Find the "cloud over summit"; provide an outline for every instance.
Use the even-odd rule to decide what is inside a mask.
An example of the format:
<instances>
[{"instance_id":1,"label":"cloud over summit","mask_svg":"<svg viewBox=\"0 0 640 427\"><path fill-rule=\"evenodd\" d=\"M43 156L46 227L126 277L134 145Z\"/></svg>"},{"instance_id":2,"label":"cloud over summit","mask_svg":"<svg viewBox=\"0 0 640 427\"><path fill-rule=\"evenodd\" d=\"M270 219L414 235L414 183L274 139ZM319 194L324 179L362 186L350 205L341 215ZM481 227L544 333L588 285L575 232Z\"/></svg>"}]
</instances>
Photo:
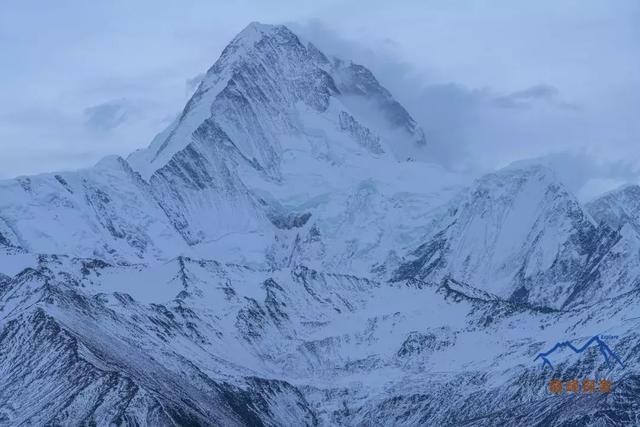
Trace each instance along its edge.
<instances>
[{"instance_id":1,"label":"cloud over summit","mask_svg":"<svg viewBox=\"0 0 640 427\"><path fill-rule=\"evenodd\" d=\"M0 174L5 177L54 169L87 166L107 154L126 154L145 145L177 115L205 72L232 38L251 21L286 24L324 51L366 65L425 128L434 160L454 170L485 171L526 157L541 157L560 152L587 157L596 163L614 165L621 161L640 166L637 144L640 138L640 56L636 53L640 36L640 2L624 0L615 3L586 0L519 2L500 0L493 2L408 1L397 4L375 0L365 9L360 2L312 2L276 1L268 5L255 1L230 5L199 2L190 5L149 1L76 4L68 1L49 5L27 1L3 6L0 15L0 48L8 60L0 72L0 149ZM604 182L619 180L615 177L599 176ZM37 24L38 34L25 30Z\"/></svg>"}]
</instances>

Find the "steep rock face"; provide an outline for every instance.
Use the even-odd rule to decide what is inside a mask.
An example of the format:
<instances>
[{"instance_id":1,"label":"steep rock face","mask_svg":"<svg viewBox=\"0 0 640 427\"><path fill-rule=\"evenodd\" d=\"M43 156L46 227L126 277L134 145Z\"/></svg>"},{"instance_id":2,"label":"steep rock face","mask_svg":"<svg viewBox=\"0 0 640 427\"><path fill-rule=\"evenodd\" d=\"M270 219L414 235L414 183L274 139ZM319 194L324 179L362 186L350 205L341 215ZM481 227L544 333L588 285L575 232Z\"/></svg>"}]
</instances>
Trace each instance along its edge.
<instances>
[{"instance_id":1,"label":"steep rock face","mask_svg":"<svg viewBox=\"0 0 640 427\"><path fill-rule=\"evenodd\" d=\"M162 403L121 372L104 370L88 361L80 343L41 309L30 313L25 313L9 322L3 330L0 339L0 347L5 358L2 363L4 370L11 373L3 378L3 389L0 395L0 421L6 425L23 423L46 424L71 424L117 422L128 424L167 425L174 421L188 419L178 414L184 410L179 406L163 408ZM23 346L29 343L29 351L15 352L15 347ZM41 383L42 387L30 387L26 385ZM52 401L49 394L56 394L56 399Z\"/></svg>"},{"instance_id":2,"label":"steep rock face","mask_svg":"<svg viewBox=\"0 0 640 427\"><path fill-rule=\"evenodd\" d=\"M79 255L89 255L109 260L135 260L161 258L167 256L168 250L185 246L183 240L166 218L165 214L151 195L149 186L135 173L123 159L114 157L105 159L94 168L72 172L25 177L0 183L0 245L13 251L40 253L65 253Z\"/></svg>"},{"instance_id":3,"label":"steep rock face","mask_svg":"<svg viewBox=\"0 0 640 427\"><path fill-rule=\"evenodd\" d=\"M557 306L566 299L579 278L590 255L598 243L596 227L579 204L555 178L552 171L541 166L514 166L480 178L466 193L452 203L446 216L429 241L414 252L415 258L399 269L397 278L419 277L437 281L447 275L469 283L505 298L542 305Z\"/></svg>"},{"instance_id":4,"label":"steep rock face","mask_svg":"<svg viewBox=\"0 0 640 427\"><path fill-rule=\"evenodd\" d=\"M640 283L640 235L637 230L635 188L631 187L607 195L583 207L555 177L552 171L540 165L514 165L495 173L484 176L453 200L434 222L429 234L420 246L399 262L391 280L403 280L415 277L436 282L448 277L472 284L481 289L513 301L558 308L570 308L579 305L595 305L602 301L637 289Z\"/></svg>"},{"instance_id":5,"label":"steep rock face","mask_svg":"<svg viewBox=\"0 0 640 427\"><path fill-rule=\"evenodd\" d=\"M175 228L190 246L216 239L230 233L243 232L259 229L268 229L269 222L262 210L258 200L251 195L239 178L235 170L239 162L244 160L227 135L212 121L207 121L198 128L193 137L194 142L175 155L169 163L158 170L150 179L150 186L155 197Z\"/></svg>"},{"instance_id":6,"label":"steep rock face","mask_svg":"<svg viewBox=\"0 0 640 427\"><path fill-rule=\"evenodd\" d=\"M339 124L338 116L346 114L353 105L373 103L384 113L383 123L369 125L377 134L386 127L401 129L415 144L415 149L425 144L424 134L406 111L377 81L370 71L358 65L327 57L311 44L300 39L286 27L252 23L225 48L220 58L207 73L196 92L176 122L155 140L149 148L135 153L129 159L135 168L148 178L191 142L191 136L201 124L211 117L226 134L252 166L277 179L280 174L279 166L285 149L307 144L323 143L315 140L329 136L309 135L308 115L318 115L329 124ZM357 124L357 113L351 114L349 131ZM285 146L287 137L297 137L292 147ZM391 149L404 141L387 141Z\"/></svg>"},{"instance_id":7,"label":"steep rock face","mask_svg":"<svg viewBox=\"0 0 640 427\"><path fill-rule=\"evenodd\" d=\"M0 219L0 250L5 254L19 252L24 250L20 245L18 236L16 235L14 231L4 219Z\"/></svg>"},{"instance_id":8,"label":"steep rock face","mask_svg":"<svg viewBox=\"0 0 640 427\"><path fill-rule=\"evenodd\" d=\"M635 369L634 353L640 346L636 319L631 319L638 292L616 298L596 313L588 307L568 312L538 309L505 300L451 279L437 285L415 280L396 284L385 284L358 277L322 273L302 266L278 271L258 271L242 266L185 258L150 267L109 265L97 260L42 256L39 265L3 282L0 289L0 372L0 415L4 423L123 423L149 425L351 425L374 424L427 425L492 424L500 420L525 419L532 425L553 425L558 420L601 419L606 411L615 411L616 419L634 422L638 380L625 369ZM616 380L612 396L595 395L591 405L567 406L565 397L548 395L547 384L551 378L606 377ZM580 345L587 335L618 334L619 338L609 344L627 367L609 366L595 348L583 357L565 353L553 354L553 369L535 361L536 354L551 347L559 336ZM521 410L523 406L541 409L535 412Z\"/></svg>"},{"instance_id":9,"label":"steep rock face","mask_svg":"<svg viewBox=\"0 0 640 427\"><path fill-rule=\"evenodd\" d=\"M427 143L424 133L403 106L380 84L371 71L361 65L334 58L332 72L341 95L340 100L365 121L366 126L377 130L377 132L393 142L391 150L400 161L409 158L427 160L425 151L421 150Z\"/></svg>"},{"instance_id":10,"label":"steep rock face","mask_svg":"<svg viewBox=\"0 0 640 427\"><path fill-rule=\"evenodd\" d=\"M606 194L586 204L585 207L595 220L606 224L613 229L619 229L626 224L631 225L635 230L640 232L640 186L634 185L630 185Z\"/></svg>"},{"instance_id":11,"label":"steep rock face","mask_svg":"<svg viewBox=\"0 0 640 427\"><path fill-rule=\"evenodd\" d=\"M3 319L0 330L1 371L0 416L3 423L66 424L190 425L282 425L294 422L314 426L315 418L301 393L287 382L253 377L244 369L233 368L233 362L213 362L203 348L212 347L215 335L198 308L186 306L178 300L161 304L140 303L126 294L99 292L104 280L115 274L125 277L130 268L110 266L97 261L53 257L41 259L40 267L21 273L0 289L0 309ZM176 293L181 293L187 283L187 279L177 281ZM143 285L154 295L149 282Z\"/></svg>"},{"instance_id":12,"label":"steep rock face","mask_svg":"<svg viewBox=\"0 0 640 427\"><path fill-rule=\"evenodd\" d=\"M603 299L612 297L639 289L640 285L640 186L628 186L621 189L607 194L585 205L585 208L598 223L601 236L600 243L584 270L583 278L574 290L566 305L571 306L578 304L594 304Z\"/></svg>"}]
</instances>

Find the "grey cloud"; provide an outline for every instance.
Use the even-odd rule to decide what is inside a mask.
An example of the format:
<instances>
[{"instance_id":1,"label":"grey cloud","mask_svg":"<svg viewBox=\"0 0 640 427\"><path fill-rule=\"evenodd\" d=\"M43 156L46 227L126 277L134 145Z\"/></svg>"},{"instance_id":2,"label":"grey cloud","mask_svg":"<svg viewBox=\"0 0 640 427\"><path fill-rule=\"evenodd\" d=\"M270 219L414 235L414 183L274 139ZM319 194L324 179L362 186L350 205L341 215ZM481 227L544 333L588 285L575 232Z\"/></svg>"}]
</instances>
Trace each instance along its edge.
<instances>
[{"instance_id":1,"label":"grey cloud","mask_svg":"<svg viewBox=\"0 0 640 427\"><path fill-rule=\"evenodd\" d=\"M185 84L187 93L190 95L194 92L203 79L206 74L207 73L201 73L199 74L186 80Z\"/></svg>"},{"instance_id":2,"label":"grey cloud","mask_svg":"<svg viewBox=\"0 0 640 427\"><path fill-rule=\"evenodd\" d=\"M561 98L559 90L553 86L545 84L538 84L522 90L511 93L506 95L498 96L494 99L495 105L500 108L513 109L524 109L531 108L537 102L543 102L549 105L561 108L576 109L575 105L565 101Z\"/></svg>"},{"instance_id":3,"label":"grey cloud","mask_svg":"<svg viewBox=\"0 0 640 427\"><path fill-rule=\"evenodd\" d=\"M556 152L540 157L524 161L544 164L553 169L560 180L583 201L591 200L604 192L628 183L636 183L640 181L638 165L632 161L623 159L609 162L598 161L595 157L584 152L565 152Z\"/></svg>"},{"instance_id":4,"label":"grey cloud","mask_svg":"<svg viewBox=\"0 0 640 427\"><path fill-rule=\"evenodd\" d=\"M84 109L83 114L85 118L85 125L92 129L100 131L108 131L114 129L122 124L127 119L129 106L127 100L123 99L110 101Z\"/></svg>"},{"instance_id":5,"label":"grey cloud","mask_svg":"<svg viewBox=\"0 0 640 427\"><path fill-rule=\"evenodd\" d=\"M563 180L583 198L592 197L596 190L622 182L637 182L640 175L638 158L633 149L633 134L638 135L634 121L625 121L629 107L622 108L621 96L611 97L590 105L583 105L579 102L568 101L563 94L563 87L554 82L533 81L521 89L506 91L500 88L498 79L492 87L475 88L461 82L442 81L442 76L424 67L419 70L398 58L393 40L389 40L374 51L356 41L341 38L319 21L295 25L297 31L327 53L351 59L370 68L378 78L408 110L425 131L433 160L450 169L478 173L494 169L524 158L541 158L555 169L562 171ZM617 140L615 145L610 142L614 136Z\"/></svg>"}]
</instances>

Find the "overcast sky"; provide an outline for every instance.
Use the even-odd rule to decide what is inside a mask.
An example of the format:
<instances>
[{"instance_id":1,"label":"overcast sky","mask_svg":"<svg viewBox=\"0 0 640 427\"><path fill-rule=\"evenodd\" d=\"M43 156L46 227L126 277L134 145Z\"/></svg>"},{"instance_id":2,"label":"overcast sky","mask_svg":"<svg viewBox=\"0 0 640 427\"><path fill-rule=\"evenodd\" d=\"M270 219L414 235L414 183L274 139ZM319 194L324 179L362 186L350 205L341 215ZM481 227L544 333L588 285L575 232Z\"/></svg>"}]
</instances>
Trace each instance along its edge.
<instances>
[{"instance_id":1,"label":"overcast sky","mask_svg":"<svg viewBox=\"0 0 640 427\"><path fill-rule=\"evenodd\" d=\"M3 0L0 4L0 177L89 166L106 154L125 154L145 145L182 109L200 75L214 62L230 39L250 22L285 23L324 50L368 66L424 127L432 145L434 160L453 169L483 172L523 158L542 157L560 171L583 199L626 182L637 182L640 172L640 2L634 0L454 1L269 1L111 1L107 2Z\"/></svg>"}]
</instances>

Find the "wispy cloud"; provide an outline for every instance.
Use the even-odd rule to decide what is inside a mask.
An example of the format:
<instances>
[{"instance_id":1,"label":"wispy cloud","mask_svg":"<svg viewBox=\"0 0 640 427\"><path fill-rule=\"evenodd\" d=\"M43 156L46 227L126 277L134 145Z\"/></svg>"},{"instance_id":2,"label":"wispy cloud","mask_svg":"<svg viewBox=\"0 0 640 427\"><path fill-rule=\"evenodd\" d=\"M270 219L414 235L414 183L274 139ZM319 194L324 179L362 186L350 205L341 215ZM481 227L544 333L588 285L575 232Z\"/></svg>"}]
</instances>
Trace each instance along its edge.
<instances>
[{"instance_id":1,"label":"wispy cloud","mask_svg":"<svg viewBox=\"0 0 640 427\"><path fill-rule=\"evenodd\" d=\"M625 180L635 182L640 178L640 160L636 147L640 137L640 127L632 115L640 106L640 84L637 80L627 81L612 80L612 86L585 86L577 93L574 80L586 79L584 75L544 82L540 75L555 75L546 71L565 65L551 63L545 65L544 72L528 72L517 63L523 59L514 55L508 66L521 70L519 80L528 75L531 80L521 88L506 90L498 72L492 86L474 87L463 81L452 81L429 67L408 62L398 55L399 44L391 40L381 41L374 51L362 40L341 38L325 24L317 21L293 24L305 37L334 55L350 58L370 68L379 79L409 111L425 130L433 159L451 169L471 171L478 173L496 168L524 158L553 158L552 167L565 170L565 179L575 191L586 197L592 196L593 189ZM622 83L627 90L620 94L611 88ZM589 76L598 83L607 75ZM568 95L566 88L571 88L573 95ZM576 171L570 179L567 172ZM588 183L590 190L582 190Z\"/></svg>"},{"instance_id":2,"label":"wispy cloud","mask_svg":"<svg viewBox=\"0 0 640 427\"><path fill-rule=\"evenodd\" d=\"M560 91L555 87L547 84L538 84L522 90L513 92L506 95L498 96L494 98L495 105L500 108L513 109L529 109L537 103L545 103L551 106L555 106L560 108L573 109L577 109L577 106L562 99L560 95Z\"/></svg>"},{"instance_id":3,"label":"wispy cloud","mask_svg":"<svg viewBox=\"0 0 640 427\"><path fill-rule=\"evenodd\" d=\"M201 82L205 75L205 73L200 73L195 76L186 80L185 85L187 94L189 95L193 94Z\"/></svg>"},{"instance_id":4,"label":"wispy cloud","mask_svg":"<svg viewBox=\"0 0 640 427\"><path fill-rule=\"evenodd\" d=\"M85 126L98 131L109 131L121 125L127 118L128 114L129 104L126 99L120 99L116 100L113 100L90 107L84 109L83 114L85 118Z\"/></svg>"}]
</instances>

